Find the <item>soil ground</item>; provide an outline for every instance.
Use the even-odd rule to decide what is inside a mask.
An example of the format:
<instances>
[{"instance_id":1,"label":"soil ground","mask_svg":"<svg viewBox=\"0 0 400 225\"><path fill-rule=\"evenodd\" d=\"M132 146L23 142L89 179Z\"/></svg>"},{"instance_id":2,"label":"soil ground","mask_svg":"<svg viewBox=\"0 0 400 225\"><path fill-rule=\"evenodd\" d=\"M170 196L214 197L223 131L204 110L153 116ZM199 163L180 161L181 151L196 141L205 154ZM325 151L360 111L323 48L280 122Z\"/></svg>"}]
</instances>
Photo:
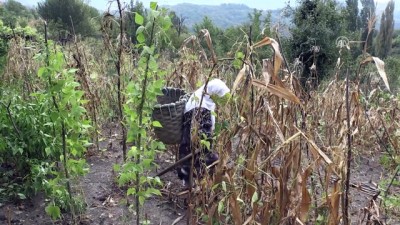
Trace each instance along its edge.
<instances>
[{"instance_id":1,"label":"soil ground","mask_svg":"<svg viewBox=\"0 0 400 225\"><path fill-rule=\"evenodd\" d=\"M80 185L84 195L87 206L85 213L80 216L80 224L120 225L125 224L135 224L135 214L133 210L129 210L124 202L124 195L125 191L120 189L116 184L114 180L113 165L121 162L121 158L122 153L118 131L115 126L109 126L104 129L103 136L104 140L100 142L100 148L104 151L98 151L92 154L88 154L87 160L90 167L90 172L81 180ZM44 196L40 194L31 199L17 203L0 204L0 224L26 225L37 224L47 225L54 224L70 224L69 218L53 222L46 214L44 209L46 204ZM143 217L151 221L150 224L165 225L170 225L179 220L178 225L182 224L186 224L186 219L178 219L185 215L184 198L167 196L165 191L163 197L154 197L148 200L142 208ZM356 158L353 164L352 176L351 180L353 184L371 183L379 183L382 177L389 176L384 171L379 163L379 155L375 156L360 156ZM368 206L371 197L364 193L352 187L350 212L352 220L352 224L358 224L359 217L363 215L361 209ZM164 189L176 193L184 189L174 170L162 176L162 179L165 185ZM161 169L165 168L174 162L173 154L166 153L158 157L157 161ZM388 218L387 224L400 224L400 218ZM152 175L156 174L156 171L151 171Z\"/></svg>"}]
</instances>

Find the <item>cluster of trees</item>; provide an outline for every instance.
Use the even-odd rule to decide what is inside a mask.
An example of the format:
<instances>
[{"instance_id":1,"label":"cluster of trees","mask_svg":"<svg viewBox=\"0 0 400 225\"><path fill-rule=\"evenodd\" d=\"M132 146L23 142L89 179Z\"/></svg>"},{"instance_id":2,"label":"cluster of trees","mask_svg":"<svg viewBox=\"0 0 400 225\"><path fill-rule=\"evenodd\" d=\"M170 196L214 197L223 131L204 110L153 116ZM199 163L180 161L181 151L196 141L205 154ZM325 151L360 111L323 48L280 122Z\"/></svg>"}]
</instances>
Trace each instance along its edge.
<instances>
[{"instance_id":1,"label":"cluster of trees","mask_svg":"<svg viewBox=\"0 0 400 225\"><path fill-rule=\"evenodd\" d=\"M99 31L99 27L100 15L99 11L95 8L87 4L82 0L45 0L45 1L38 3L37 10L38 14L45 20L49 22L49 27L54 31L58 30L59 31L65 32L68 34L74 34L74 32L83 36L92 36L96 35Z\"/></svg>"},{"instance_id":2,"label":"cluster of trees","mask_svg":"<svg viewBox=\"0 0 400 225\"><path fill-rule=\"evenodd\" d=\"M51 31L55 37L61 33L68 33L73 34L74 31L83 36L94 36L99 33L100 19L100 14L97 9L87 4L82 0L45 0L41 2L34 8L30 8L23 5L19 2L15 0L7 0L3 3L0 3L0 18L3 22L3 24L12 28L19 27L25 27L29 25L34 26L39 30L43 30L43 23L37 23L38 21L43 20L47 21Z\"/></svg>"},{"instance_id":3,"label":"cluster of trees","mask_svg":"<svg viewBox=\"0 0 400 225\"><path fill-rule=\"evenodd\" d=\"M358 56L366 53L377 56L384 59L390 55L392 47L394 27L393 21L394 1L390 1L382 15L380 28L376 27L377 18L375 4L374 0L361 0L361 8L358 0L346 0L345 6L341 6L337 1L331 0L300 0L298 9L297 7L293 14L293 27L291 31L292 36L289 42L290 43L288 51L291 58L298 58L303 64L303 72L306 78L314 72L316 72L319 79L330 74L328 69L333 69L339 54L336 44L336 40L341 36L347 37L352 42L348 45L351 49L351 57L347 58L349 65L354 64L353 61ZM317 67L317 71L310 71L313 64Z\"/></svg>"},{"instance_id":4,"label":"cluster of trees","mask_svg":"<svg viewBox=\"0 0 400 225\"><path fill-rule=\"evenodd\" d=\"M379 33L376 40L375 51L376 55L377 55L382 58L386 58L390 53L392 48L393 37L394 31L394 12L395 4L393 0L390 0L384 12L382 13L380 26Z\"/></svg>"},{"instance_id":5,"label":"cluster of trees","mask_svg":"<svg viewBox=\"0 0 400 225\"><path fill-rule=\"evenodd\" d=\"M376 15L375 0L361 0L361 6L358 0L347 0L344 5L335 0L297 0L298 5L295 9L288 6L285 10L286 16L291 18L291 24L287 24L289 28L289 35L281 34L284 51L289 60L296 60L301 63L303 85L312 75L319 80L331 75L339 56L339 50L337 46L338 37L345 37L350 41L349 46L352 52L345 58L349 66L355 65L354 61L362 54L370 54L385 59L399 52L396 48L400 42L399 33L394 32L394 1L390 0L382 15ZM205 28L209 30L213 39L214 46L217 50L217 54L225 54L231 50L233 44L238 42L239 38L250 32L249 27L252 27L251 40L259 40L261 35L271 35L271 15L266 15L261 11L255 10L249 16L250 22L241 26L231 27L223 30L215 26L212 20L206 17L201 23L194 26L196 34L200 29ZM380 26L375 26L380 18Z\"/></svg>"},{"instance_id":6,"label":"cluster of trees","mask_svg":"<svg viewBox=\"0 0 400 225\"><path fill-rule=\"evenodd\" d=\"M28 26L28 22L38 18L38 15L36 10L35 9L31 9L24 6L20 3L14 0L8 0L3 3L4 4L0 3L0 18L3 22L3 24L9 27L14 28L19 26L24 27Z\"/></svg>"}]
</instances>

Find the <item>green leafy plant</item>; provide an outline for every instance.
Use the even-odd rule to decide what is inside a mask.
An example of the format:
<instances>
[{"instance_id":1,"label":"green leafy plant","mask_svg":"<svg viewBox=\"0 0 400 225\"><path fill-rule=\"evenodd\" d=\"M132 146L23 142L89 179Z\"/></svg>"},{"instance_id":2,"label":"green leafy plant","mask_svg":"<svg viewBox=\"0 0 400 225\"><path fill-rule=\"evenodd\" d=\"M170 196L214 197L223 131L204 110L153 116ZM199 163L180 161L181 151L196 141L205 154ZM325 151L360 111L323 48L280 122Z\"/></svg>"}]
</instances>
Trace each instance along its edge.
<instances>
[{"instance_id":1,"label":"green leafy plant","mask_svg":"<svg viewBox=\"0 0 400 225\"><path fill-rule=\"evenodd\" d=\"M39 87L45 87L30 96L24 98L19 95L18 88L5 86L1 87L0 110L0 200L24 199L31 197L31 193L44 191L51 200L45 211L54 219L60 218L62 211L69 211L73 214L84 209L82 201L77 197L73 197L72 182L88 171L83 155L90 144L88 140L88 134L90 130L90 121L86 119L84 105L87 101L83 99L83 93L79 88L80 84L75 81L75 69L68 68L65 62L63 54L58 50L56 45L50 42L49 46L56 51L47 51L47 54L38 54L35 58L42 67L37 71Z\"/></svg>"},{"instance_id":2,"label":"green leafy plant","mask_svg":"<svg viewBox=\"0 0 400 225\"><path fill-rule=\"evenodd\" d=\"M76 178L85 174L88 170L83 155L90 144L87 136L91 127L90 121L85 118L85 114L86 110L83 106L87 101L83 99L83 91L77 89L81 85L75 81L75 76L76 69L71 69L66 67L63 54L50 42L50 46L56 48L55 52L46 51L45 59L47 65L39 69L38 74L42 81L47 83L47 89L35 94L37 98L47 102L49 120L45 125L49 127L52 131L48 136L52 136L54 141L58 145L50 145L46 147L45 152L57 160L57 163L50 164L49 174L53 175L51 179L41 179L42 184L45 188L46 192L51 199L50 205L46 208L46 212L54 219L60 216L60 209L69 210L74 218L77 209L82 209L82 205L78 198L74 198L71 183Z\"/></svg>"},{"instance_id":3,"label":"green leafy plant","mask_svg":"<svg viewBox=\"0 0 400 225\"><path fill-rule=\"evenodd\" d=\"M131 195L135 196L137 224L140 224L140 205L143 205L146 199L154 195L161 195L160 191L156 188L162 183L158 177L154 178L145 174L156 166L154 160L157 152L165 149L164 143L154 140L151 136L152 128L161 126L160 122L152 120L152 112L158 96L162 94L161 90L164 85L164 80L165 72L160 70L157 62L158 56L155 44L154 44L158 34L162 34L171 27L171 22L165 11L157 10L157 3L151 3L148 18L144 20L143 16L138 13L135 14L135 21L139 26L136 33L138 44L134 47L141 50L140 57L136 71L137 75L135 79L128 83L125 93L127 101L124 106L125 120L128 128L127 141L135 145L128 150L126 162L121 166L114 166L119 173L118 183L120 186L124 185L128 185L127 195ZM146 25L144 21L147 21Z\"/></svg>"}]
</instances>

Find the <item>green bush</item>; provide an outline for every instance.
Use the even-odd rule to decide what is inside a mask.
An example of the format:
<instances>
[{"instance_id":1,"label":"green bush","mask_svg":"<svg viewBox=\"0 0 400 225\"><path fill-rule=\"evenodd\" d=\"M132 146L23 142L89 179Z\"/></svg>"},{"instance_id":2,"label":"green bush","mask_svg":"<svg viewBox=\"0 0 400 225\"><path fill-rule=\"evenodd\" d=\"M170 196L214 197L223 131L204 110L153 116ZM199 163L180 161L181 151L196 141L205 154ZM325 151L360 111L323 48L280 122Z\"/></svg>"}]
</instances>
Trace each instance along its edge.
<instances>
[{"instance_id":1,"label":"green bush","mask_svg":"<svg viewBox=\"0 0 400 225\"><path fill-rule=\"evenodd\" d=\"M37 55L38 63L47 65L40 68L37 73L38 77L37 83L44 88L28 97L22 98L17 88L10 86L0 87L0 200L24 199L39 191L44 191L51 200L45 211L54 219L60 218L62 210L69 211L73 214L83 209L83 203L78 198L74 197L71 182L88 171L86 162L82 157L89 145L88 136L91 121L86 120L84 105L87 101L83 99L83 91L79 90L80 84L75 81L76 69L68 68L64 60L64 55L58 50L56 46L52 46L50 55L42 54Z\"/></svg>"},{"instance_id":2,"label":"green bush","mask_svg":"<svg viewBox=\"0 0 400 225\"><path fill-rule=\"evenodd\" d=\"M388 76L389 81L391 86L392 91L397 92L398 92L400 83L400 56L390 56L384 60L385 62L385 69Z\"/></svg>"},{"instance_id":3,"label":"green bush","mask_svg":"<svg viewBox=\"0 0 400 225\"><path fill-rule=\"evenodd\" d=\"M0 171L1 187L10 191L6 193L0 192L0 199L14 198L31 192L33 189L37 191L38 187L27 185L23 185L33 179L31 171L40 161L55 160L55 154L51 154L47 152L48 146L52 145L54 149L60 149L59 141L55 140L52 133L53 127L48 126L49 118L47 115L47 110L49 106L49 102L37 100L27 104L18 94L10 92L5 91L1 94L0 105L0 163L2 170ZM14 188L10 190L9 185L13 186ZM7 96L14 96L8 100ZM20 188L15 187L22 185Z\"/></svg>"}]
</instances>

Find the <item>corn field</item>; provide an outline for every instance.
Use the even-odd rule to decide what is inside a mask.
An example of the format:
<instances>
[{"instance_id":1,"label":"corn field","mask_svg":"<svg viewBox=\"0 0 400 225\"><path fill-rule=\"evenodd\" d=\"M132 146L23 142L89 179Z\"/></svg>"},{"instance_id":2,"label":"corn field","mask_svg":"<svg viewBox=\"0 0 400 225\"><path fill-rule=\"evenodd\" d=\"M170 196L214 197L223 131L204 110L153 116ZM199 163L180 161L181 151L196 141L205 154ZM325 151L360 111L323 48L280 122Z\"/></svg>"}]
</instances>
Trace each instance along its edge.
<instances>
[{"instance_id":1,"label":"corn field","mask_svg":"<svg viewBox=\"0 0 400 225\"><path fill-rule=\"evenodd\" d=\"M244 36L242 42L233 44L232 51L244 51L244 57L239 60L234 58L217 58L210 33L205 28L200 34L189 37L177 51L177 58L168 58L168 51L161 52L157 59L159 68L166 72L165 86L181 88L191 92L214 77L223 79L231 89L232 98L227 104L218 107L217 120L220 127L215 138L214 150L220 155L219 160L213 165L215 173L197 181L196 188L183 191L165 186L161 190L162 196L158 197L183 208L186 213L173 223L200 224L234 224L238 225L257 224L394 224L399 223L399 207L386 207L384 198L399 191L396 174L387 173L380 176L392 182L384 186L379 184L379 180L361 179L356 176L370 171L356 171L360 157L375 157L386 156L388 167L394 171L399 162L400 128L399 98L391 92L383 61L378 58L366 56L359 62L355 70L344 67L346 62L339 62L331 79L325 80L318 85L312 85L313 81L309 80L309 87L304 87L300 81L302 75L293 59L286 59L277 37L264 37L260 40L249 40ZM87 153L94 154L100 150L99 142L109 142L101 132L109 123L122 121L125 116L118 109L119 101L126 103L126 97L123 92L131 81L139 78L137 67L141 56L129 44L122 34L115 38L110 34L114 18L105 14L102 23L102 41L76 39L61 48L68 68L76 68L75 79L84 93L86 117L91 119L93 128L90 141L95 145ZM0 83L2 87L14 85L25 100L32 98L31 94L43 89L46 85L39 82L36 73L41 64L36 61L34 56L42 53L42 43L37 43L29 47L25 40L17 38L10 40L6 69ZM166 152L158 153L160 158L175 155L177 146L168 146ZM125 127L130 125L122 123L118 126L117 143L122 143ZM371 74L378 80L374 85L364 79ZM261 52L270 52L269 57L260 60L257 56ZM353 205L356 196L363 199L362 205ZM156 171L142 171L144 175L153 176ZM239 62L240 68L234 68L234 61ZM120 74L114 71L116 66ZM133 144L125 140L128 146ZM338 51L346 50L338 47Z\"/></svg>"}]
</instances>

